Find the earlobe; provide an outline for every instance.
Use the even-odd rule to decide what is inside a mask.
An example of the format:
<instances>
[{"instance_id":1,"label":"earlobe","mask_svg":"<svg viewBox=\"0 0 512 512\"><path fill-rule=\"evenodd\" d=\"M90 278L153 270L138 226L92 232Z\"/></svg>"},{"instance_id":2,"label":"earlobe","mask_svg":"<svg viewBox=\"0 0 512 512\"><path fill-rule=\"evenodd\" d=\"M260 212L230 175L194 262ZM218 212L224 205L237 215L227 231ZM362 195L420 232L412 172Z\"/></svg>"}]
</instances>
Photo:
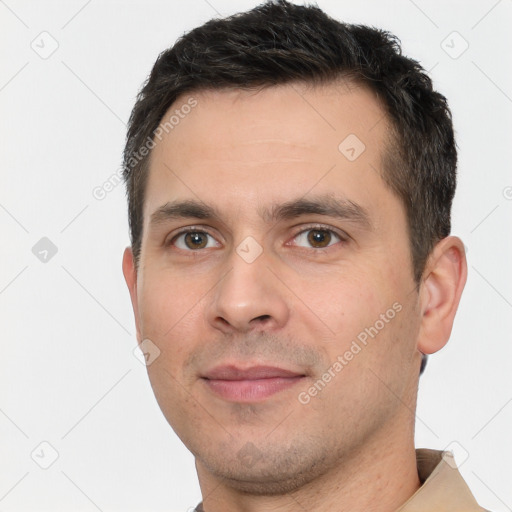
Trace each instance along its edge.
<instances>
[{"instance_id":1,"label":"earlobe","mask_svg":"<svg viewBox=\"0 0 512 512\"><path fill-rule=\"evenodd\" d=\"M133 253L130 247L126 247L123 256L122 267L123 273L130 295L133 310L135 319L137 341L139 344L142 340L140 329L140 325L138 307L137 280L137 274L134 262Z\"/></svg>"},{"instance_id":2,"label":"earlobe","mask_svg":"<svg viewBox=\"0 0 512 512\"><path fill-rule=\"evenodd\" d=\"M455 316L467 276L467 265L464 246L459 237L449 236L437 243L428 259L420 290L422 318L418 340L418 350L425 354L431 354L441 349L447 343L450 336Z\"/></svg>"}]
</instances>

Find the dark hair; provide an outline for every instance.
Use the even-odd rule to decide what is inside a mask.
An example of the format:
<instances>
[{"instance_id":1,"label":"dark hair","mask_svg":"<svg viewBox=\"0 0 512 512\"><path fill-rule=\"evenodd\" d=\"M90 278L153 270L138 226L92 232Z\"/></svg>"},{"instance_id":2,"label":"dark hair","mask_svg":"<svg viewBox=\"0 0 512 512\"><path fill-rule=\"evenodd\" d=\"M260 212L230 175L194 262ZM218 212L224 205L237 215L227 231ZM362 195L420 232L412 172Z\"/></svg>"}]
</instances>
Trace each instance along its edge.
<instances>
[{"instance_id":1,"label":"dark hair","mask_svg":"<svg viewBox=\"0 0 512 512\"><path fill-rule=\"evenodd\" d=\"M132 248L137 268L141 247L143 220L143 204L148 173L151 143L163 117L179 96L201 90L231 88L251 89L302 81L311 85L328 83L341 78L366 86L377 94L390 122L389 138L383 156L383 179L403 202L407 216L415 282L419 283L428 256L436 242L449 235L451 205L455 190L457 156L451 117L445 97L433 90L432 83L418 62L402 55L399 39L385 31L361 25L351 25L336 21L315 6L300 6L279 0L265 3L247 12L221 19L214 19L182 36L174 46L160 54L147 81L139 93L130 117L124 156L124 177L127 187Z\"/></svg>"}]
</instances>

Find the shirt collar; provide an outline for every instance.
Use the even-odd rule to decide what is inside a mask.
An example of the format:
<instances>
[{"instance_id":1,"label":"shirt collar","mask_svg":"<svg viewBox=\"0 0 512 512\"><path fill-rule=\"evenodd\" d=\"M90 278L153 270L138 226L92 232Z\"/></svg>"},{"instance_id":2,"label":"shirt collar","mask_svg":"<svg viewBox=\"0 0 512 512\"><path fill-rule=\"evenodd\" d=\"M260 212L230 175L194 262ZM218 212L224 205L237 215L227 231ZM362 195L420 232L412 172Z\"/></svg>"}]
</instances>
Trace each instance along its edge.
<instances>
[{"instance_id":1,"label":"shirt collar","mask_svg":"<svg viewBox=\"0 0 512 512\"><path fill-rule=\"evenodd\" d=\"M486 512L477 503L469 488L463 479L455 463L452 452L427 449L416 449L417 468L421 486L398 510L397 512Z\"/></svg>"}]
</instances>

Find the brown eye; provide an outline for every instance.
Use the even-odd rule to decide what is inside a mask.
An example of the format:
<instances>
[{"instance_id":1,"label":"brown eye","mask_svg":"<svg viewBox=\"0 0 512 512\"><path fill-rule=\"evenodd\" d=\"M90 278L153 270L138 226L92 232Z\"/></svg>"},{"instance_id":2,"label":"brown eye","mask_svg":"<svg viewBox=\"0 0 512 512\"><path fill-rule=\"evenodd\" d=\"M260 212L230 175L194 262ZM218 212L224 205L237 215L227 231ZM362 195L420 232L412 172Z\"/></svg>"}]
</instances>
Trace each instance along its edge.
<instances>
[{"instance_id":1,"label":"brown eye","mask_svg":"<svg viewBox=\"0 0 512 512\"><path fill-rule=\"evenodd\" d=\"M316 228L309 228L297 234L294 238L296 245L316 249L320 249L327 248L337 242L345 241L343 237L330 229Z\"/></svg>"},{"instance_id":2,"label":"brown eye","mask_svg":"<svg viewBox=\"0 0 512 512\"><path fill-rule=\"evenodd\" d=\"M322 248L328 246L332 238L330 232L323 230L314 229L309 231L307 238L309 243L314 247L318 247Z\"/></svg>"},{"instance_id":3,"label":"brown eye","mask_svg":"<svg viewBox=\"0 0 512 512\"><path fill-rule=\"evenodd\" d=\"M184 241L188 248L193 249L200 249L206 247L207 243L207 239L208 235L206 233L196 232L185 233Z\"/></svg>"},{"instance_id":4,"label":"brown eye","mask_svg":"<svg viewBox=\"0 0 512 512\"><path fill-rule=\"evenodd\" d=\"M218 246L213 237L209 233L200 231L191 231L185 231L174 237L170 244L175 246L180 249L187 251L196 250Z\"/></svg>"}]
</instances>

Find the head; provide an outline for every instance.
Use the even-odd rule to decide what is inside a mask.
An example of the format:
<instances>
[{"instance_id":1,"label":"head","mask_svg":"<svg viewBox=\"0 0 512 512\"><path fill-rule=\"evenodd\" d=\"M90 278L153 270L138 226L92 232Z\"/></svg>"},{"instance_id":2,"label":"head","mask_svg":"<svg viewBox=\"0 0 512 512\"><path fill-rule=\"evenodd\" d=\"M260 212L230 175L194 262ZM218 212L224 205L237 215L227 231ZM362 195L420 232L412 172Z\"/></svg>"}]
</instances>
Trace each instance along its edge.
<instances>
[{"instance_id":1,"label":"head","mask_svg":"<svg viewBox=\"0 0 512 512\"><path fill-rule=\"evenodd\" d=\"M132 246L125 251L123 266L135 313L138 341L148 340L156 357L147 368L155 395L169 423L196 457L199 471L227 479L234 487L251 492L284 492L316 477L382 441L412 439L417 383L423 355L434 352L447 343L467 272L461 240L450 236L450 214L456 179L456 152L451 117L445 98L435 90L419 63L402 55L397 39L385 31L336 22L317 8L275 2L226 19L213 20L183 36L174 46L160 55L138 98L130 119L124 158ZM224 387L222 375L226 368L246 369L275 366L294 377L271 381L276 389Z\"/></svg>"}]
</instances>

